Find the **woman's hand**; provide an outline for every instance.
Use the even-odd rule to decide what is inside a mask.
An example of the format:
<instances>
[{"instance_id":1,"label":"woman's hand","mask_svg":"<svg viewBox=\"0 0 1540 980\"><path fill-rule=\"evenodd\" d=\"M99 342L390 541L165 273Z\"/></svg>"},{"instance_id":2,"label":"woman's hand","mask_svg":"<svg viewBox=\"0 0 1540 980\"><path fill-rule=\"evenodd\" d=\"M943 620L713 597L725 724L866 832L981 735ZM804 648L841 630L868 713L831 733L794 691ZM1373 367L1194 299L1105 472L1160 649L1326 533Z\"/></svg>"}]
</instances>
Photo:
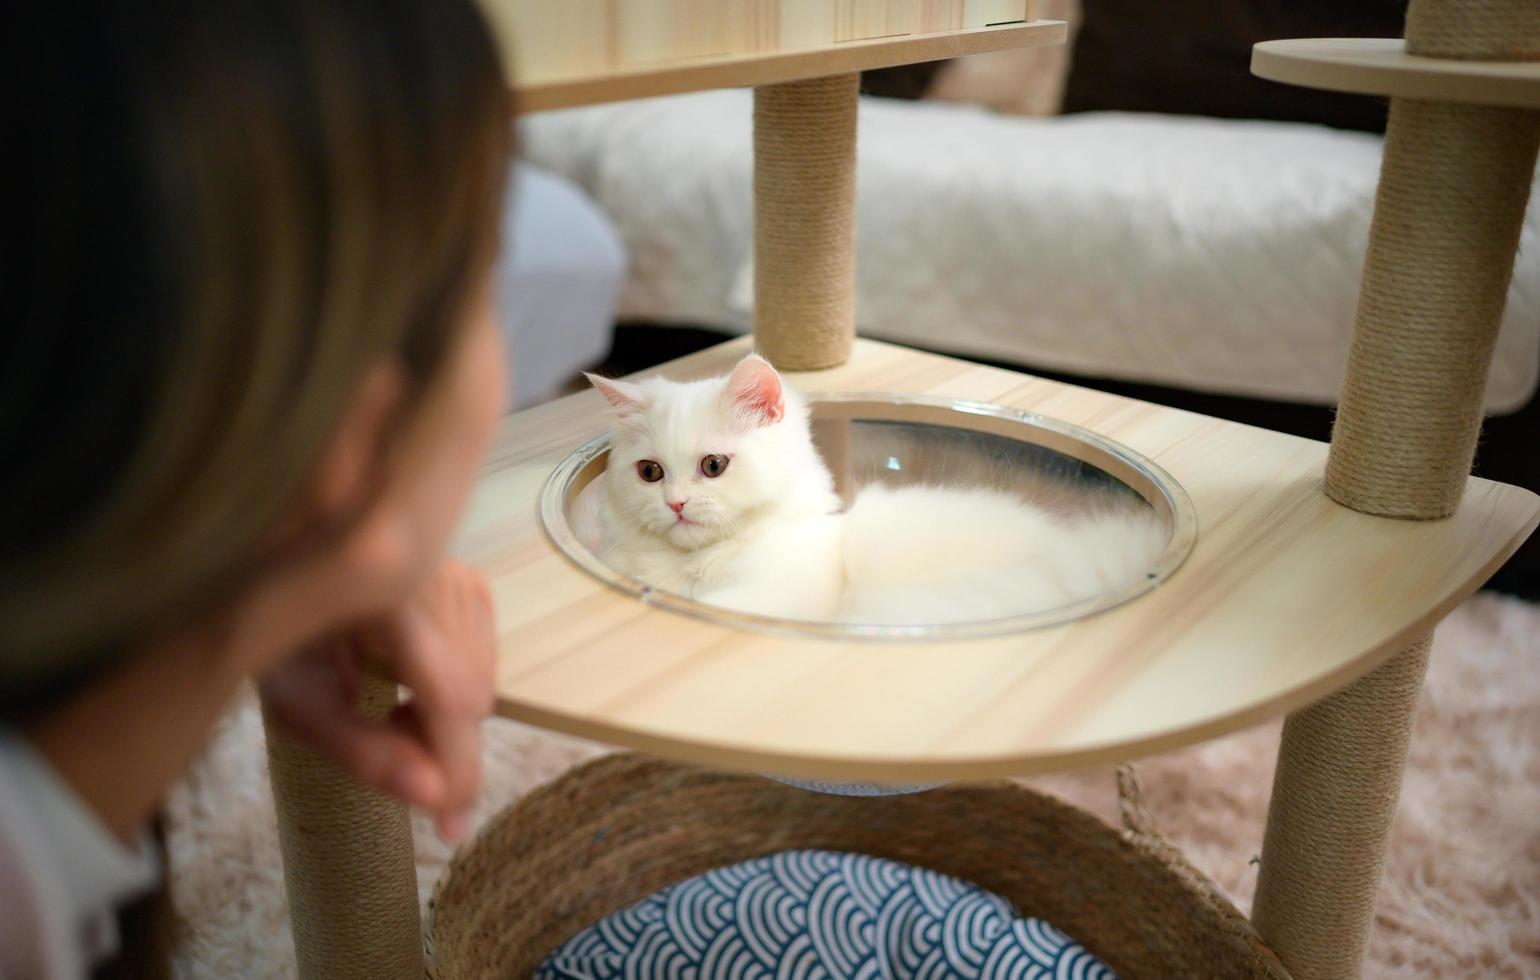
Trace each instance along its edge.
<instances>
[{"instance_id":1,"label":"woman's hand","mask_svg":"<svg viewBox=\"0 0 1540 980\"><path fill-rule=\"evenodd\" d=\"M481 574L458 562L446 561L415 596L387 615L325 639L278 665L259 680L262 693L272 720L335 761L357 780L436 814L439 834L450 842L463 837L480 779L480 723L492 711L495 640L490 594ZM363 670L373 672L408 687L411 697L382 720L368 720L357 711Z\"/></svg>"}]
</instances>

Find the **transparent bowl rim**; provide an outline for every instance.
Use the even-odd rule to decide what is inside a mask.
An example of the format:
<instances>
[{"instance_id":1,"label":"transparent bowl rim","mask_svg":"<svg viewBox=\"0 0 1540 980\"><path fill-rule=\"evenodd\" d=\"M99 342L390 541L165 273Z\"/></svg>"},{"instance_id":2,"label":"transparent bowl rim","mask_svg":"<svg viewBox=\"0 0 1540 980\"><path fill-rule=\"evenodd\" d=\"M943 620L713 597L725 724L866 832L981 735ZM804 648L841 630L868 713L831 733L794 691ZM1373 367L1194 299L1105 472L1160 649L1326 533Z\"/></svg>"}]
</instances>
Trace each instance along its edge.
<instances>
[{"instance_id":1,"label":"transparent bowl rim","mask_svg":"<svg viewBox=\"0 0 1540 980\"><path fill-rule=\"evenodd\" d=\"M539 521L552 544L573 564L605 585L650 606L720 625L776 635L832 640L901 640L944 641L1005 635L1066 623L1120 606L1159 587L1184 563L1195 545L1198 531L1196 512L1189 495L1170 473L1140 452L1082 427L1026 410L972 400L890 392L847 391L808 395L808 404L816 420L820 415L868 421L948 425L947 418L960 420L952 427L997 434L1055 450L1104 470L1139 494L1169 521L1172 535L1163 553L1145 577L1121 589L1057 607L995 619L941 624L881 625L787 619L719 607L648 585L609 566L577 537L568 518L569 503L602 470L596 467L609 453L609 433L587 441L562 460L545 481L539 495ZM861 415L864 405L894 410L910 418Z\"/></svg>"}]
</instances>

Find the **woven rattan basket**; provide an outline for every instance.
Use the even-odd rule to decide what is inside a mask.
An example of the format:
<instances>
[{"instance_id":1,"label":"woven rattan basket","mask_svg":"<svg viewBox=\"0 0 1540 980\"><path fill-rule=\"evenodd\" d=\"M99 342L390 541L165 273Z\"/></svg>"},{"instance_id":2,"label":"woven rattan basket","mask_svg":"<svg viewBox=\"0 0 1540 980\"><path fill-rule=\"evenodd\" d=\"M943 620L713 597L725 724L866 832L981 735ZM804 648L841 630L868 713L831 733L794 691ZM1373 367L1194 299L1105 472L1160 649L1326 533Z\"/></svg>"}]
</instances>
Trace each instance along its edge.
<instances>
[{"instance_id":1,"label":"woven rattan basket","mask_svg":"<svg viewBox=\"0 0 1540 980\"><path fill-rule=\"evenodd\" d=\"M757 777L725 773L621 754L581 766L501 812L453 858L435 891L428 921L430 974L440 980L507 980L528 977L545 956L577 931L673 882L718 867L787 849L814 848L854 851L923 866L976 883L1012 901L1023 914L1044 917L1107 961L1123 978L1288 978L1287 973L1238 911L1170 845L1153 831L1130 774L1119 776L1126 830L1119 830L1057 800L1011 783L957 785L916 795L868 799L813 794Z\"/></svg>"}]
</instances>

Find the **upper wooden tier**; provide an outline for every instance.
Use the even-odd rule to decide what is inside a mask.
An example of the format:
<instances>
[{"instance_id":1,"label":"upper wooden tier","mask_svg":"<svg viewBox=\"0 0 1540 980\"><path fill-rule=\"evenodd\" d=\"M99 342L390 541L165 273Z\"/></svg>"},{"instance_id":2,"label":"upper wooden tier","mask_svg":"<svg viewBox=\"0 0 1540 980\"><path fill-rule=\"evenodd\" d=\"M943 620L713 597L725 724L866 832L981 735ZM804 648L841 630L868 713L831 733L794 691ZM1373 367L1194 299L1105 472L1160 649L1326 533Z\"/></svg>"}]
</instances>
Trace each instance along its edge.
<instances>
[{"instance_id":1,"label":"upper wooden tier","mask_svg":"<svg viewBox=\"0 0 1540 980\"><path fill-rule=\"evenodd\" d=\"M1540 498L1520 489L1471 478L1460 510L1448 521L1408 522L1371 517L1340 507L1321 492L1325 444L884 344L858 339L851 361L839 369L789 376L804 391L874 390L958 397L1027 409L1091 429L1149 456L1186 488L1196 509L1199 540L1188 561L1162 585L1129 603L1085 619L1007 636L944 643L905 641L839 642L745 632L644 604L598 582L560 554L538 525L536 501L542 484L566 455L609 426L607 407L595 392L576 395L509 417L472 502L458 549L491 578L500 631L499 712L513 718L666 756L721 766L824 778L904 782L1028 774L1110 762L1211 738L1310 703L1370 669L1429 628L1488 577L1540 519ZM722 374L750 347L747 337L667 365L662 373L681 379Z\"/></svg>"},{"instance_id":2,"label":"upper wooden tier","mask_svg":"<svg viewBox=\"0 0 1540 980\"><path fill-rule=\"evenodd\" d=\"M1032 19L1031 0L481 0L504 49L520 111L537 111L691 91L782 82L1066 41L1065 23Z\"/></svg>"},{"instance_id":3,"label":"upper wooden tier","mask_svg":"<svg viewBox=\"0 0 1540 980\"><path fill-rule=\"evenodd\" d=\"M1409 54L1402 39L1325 38L1266 41L1254 46L1251 67L1253 74L1273 81L1328 90L1419 99L1540 109L1540 61L1493 61L1434 58Z\"/></svg>"}]
</instances>

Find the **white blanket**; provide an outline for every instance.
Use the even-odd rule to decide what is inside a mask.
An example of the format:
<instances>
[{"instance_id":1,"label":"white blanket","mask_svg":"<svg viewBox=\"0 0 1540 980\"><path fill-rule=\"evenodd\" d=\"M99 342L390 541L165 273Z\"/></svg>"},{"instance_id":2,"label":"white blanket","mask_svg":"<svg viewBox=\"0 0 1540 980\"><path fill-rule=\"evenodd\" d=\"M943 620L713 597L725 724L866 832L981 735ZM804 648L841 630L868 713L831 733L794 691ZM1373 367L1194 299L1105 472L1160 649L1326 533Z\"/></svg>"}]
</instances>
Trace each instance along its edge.
<instances>
[{"instance_id":1,"label":"white blanket","mask_svg":"<svg viewBox=\"0 0 1540 980\"><path fill-rule=\"evenodd\" d=\"M1378 170L1381 141L1376 137L1299 124L1111 113L1028 120L952 105L868 99L860 106L857 327L865 335L1045 368L1220 392L1322 403L1334 400L1341 381ZM621 303L622 317L747 329L751 299L751 98L736 89L527 116L522 135L530 159L582 183L618 225L632 255ZM1488 409L1510 412L1530 398L1540 368L1540 210L1531 207L1488 390Z\"/></svg>"}]
</instances>

